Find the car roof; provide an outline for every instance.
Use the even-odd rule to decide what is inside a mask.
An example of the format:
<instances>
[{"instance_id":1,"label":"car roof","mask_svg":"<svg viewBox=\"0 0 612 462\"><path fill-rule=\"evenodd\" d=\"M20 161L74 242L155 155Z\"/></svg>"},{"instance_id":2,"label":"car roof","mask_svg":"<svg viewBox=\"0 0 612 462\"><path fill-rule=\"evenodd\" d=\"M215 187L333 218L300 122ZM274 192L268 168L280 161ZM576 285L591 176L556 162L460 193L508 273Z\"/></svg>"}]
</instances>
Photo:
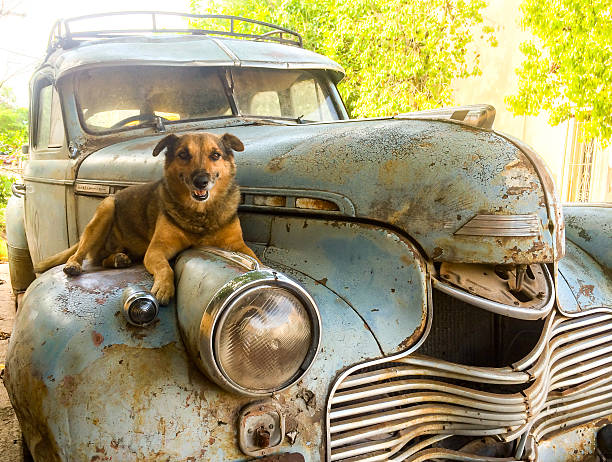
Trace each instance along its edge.
<instances>
[{"instance_id":1,"label":"car roof","mask_svg":"<svg viewBox=\"0 0 612 462\"><path fill-rule=\"evenodd\" d=\"M153 36L149 35L124 37L80 42L72 48L58 48L49 55L42 66L52 66L56 80L75 71L87 68L122 65L214 66L247 67L286 69L327 70L336 84L344 77L344 71L341 66L329 58L299 47L260 41L220 37L205 35Z\"/></svg>"}]
</instances>

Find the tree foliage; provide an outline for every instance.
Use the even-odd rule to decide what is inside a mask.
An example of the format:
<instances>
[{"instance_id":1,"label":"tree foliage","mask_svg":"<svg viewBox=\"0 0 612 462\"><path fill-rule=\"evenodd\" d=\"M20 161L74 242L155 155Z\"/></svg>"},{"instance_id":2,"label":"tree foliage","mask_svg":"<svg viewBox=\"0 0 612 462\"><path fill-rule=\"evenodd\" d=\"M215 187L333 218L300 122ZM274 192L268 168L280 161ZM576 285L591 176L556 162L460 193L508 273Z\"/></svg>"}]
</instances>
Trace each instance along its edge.
<instances>
[{"instance_id":1,"label":"tree foliage","mask_svg":"<svg viewBox=\"0 0 612 462\"><path fill-rule=\"evenodd\" d=\"M0 151L10 156L18 156L21 152L21 146L27 142L28 130L28 110L25 108L20 108L16 106L13 94L6 87L0 90Z\"/></svg>"},{"instance_id":2,"label":"tree foliage","mask_svg":"<svg viewBox=\"0 0 612 462\"><path fill-rule=\"evenodd\" d=\"M452 103L451 79L480 74L478 54L473 50L474 34L478 34L494 45L493 29L484 24L481 12L485 5L485 0L235 0L213 0L202 10L199 0L191 0L192 12L237 15L281 25L299 32L304 38L304 47L334 59L344 67L346 75L339 88L348 109L356 117L389 115L407 111L437 107ZM248 27L240 32L249 32L254 29Z\"/></svg>"},{"instance_id":3,"label":"tree foliage","mask_svg":"<svg viewBox=\"0 0 612 462\"><path fill-rule=\"evenodd\" d=\"M612 135L612 49L609 44L612 33L612 0L524 0L521 6L523 27L532 32L536 39L522 44L520 49L526 58L517 72L519 79L519 87L516 94L506 99L511 111L518 115L536 115L543 110L550 111L550 122L554 125L573 117L582 122L586 139L599 138L606 143Z\"/></svg>"}]
</instances>

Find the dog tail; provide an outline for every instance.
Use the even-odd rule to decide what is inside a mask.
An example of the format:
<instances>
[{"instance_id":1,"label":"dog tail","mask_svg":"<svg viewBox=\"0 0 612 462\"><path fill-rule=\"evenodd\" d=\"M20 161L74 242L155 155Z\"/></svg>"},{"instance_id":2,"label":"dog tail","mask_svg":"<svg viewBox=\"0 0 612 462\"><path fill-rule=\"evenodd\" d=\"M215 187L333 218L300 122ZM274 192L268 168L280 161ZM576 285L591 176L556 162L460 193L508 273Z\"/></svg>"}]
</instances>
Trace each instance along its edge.
<instances>
[{"instance_id":1,"label":"dog tail","mask_svg":"<svg viewBox=\"0 0 612 462\"><path fill-rule=\"evenodd\" d=\"M46 271L51 268L64 263L77 251L79 244L78 241L76 244L67 249L40 262L34 266L34 271L37 273L42 273Z\"/></svg>"}]
</instances>

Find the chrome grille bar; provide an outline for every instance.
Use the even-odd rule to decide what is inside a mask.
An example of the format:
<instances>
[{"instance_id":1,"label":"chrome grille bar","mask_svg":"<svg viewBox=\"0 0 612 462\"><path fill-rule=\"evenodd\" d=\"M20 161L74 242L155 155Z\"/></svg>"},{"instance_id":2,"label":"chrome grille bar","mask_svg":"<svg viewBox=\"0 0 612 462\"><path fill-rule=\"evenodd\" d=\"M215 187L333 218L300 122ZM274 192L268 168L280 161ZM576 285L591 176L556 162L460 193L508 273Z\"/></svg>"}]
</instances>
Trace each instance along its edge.
<instances>
[{"instance_id":1,"label":"chrome grille bar","mask_svg":"<svg viewBox=\"0 0 612 462\"><path fill-rule=\"evenodd\" d=\"M450 460L490 460L482 457L430 446L452 435L469 435L478 436L497 435L505 441L511 441L528 433L537 442L558 429L582 424L612 414L612 313L589 313L577 318L567 318L553 310L546 320L538 343L525 358L506 368L490 368L467 366L412 353L388 362L366 363L336 384L328 404L328 442L331 460L370 461L384 460L413 461L439 457ZM515 459L490 458L494 461ZM496 393L481 390L494 388Z\"/></svg>"}]
</instances>

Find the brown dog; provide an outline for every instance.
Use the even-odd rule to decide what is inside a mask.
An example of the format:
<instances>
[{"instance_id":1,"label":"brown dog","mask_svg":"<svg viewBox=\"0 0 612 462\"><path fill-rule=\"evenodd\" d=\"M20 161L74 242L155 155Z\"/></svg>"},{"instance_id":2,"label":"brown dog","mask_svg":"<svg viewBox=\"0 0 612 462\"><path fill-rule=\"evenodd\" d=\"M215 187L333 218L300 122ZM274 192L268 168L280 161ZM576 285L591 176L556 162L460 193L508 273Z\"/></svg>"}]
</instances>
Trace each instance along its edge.
<instances>
[{"instance_id":1,"label":"brown dog","mask_svg":"<svg viewBox=\"0 0 612 462\"><path fill-rule=\"evenodd\" d=\"M237 212L240 199L239 189L234 180L236 169L233 151L244 151L243 143L230 133L219 137L212 134L202 133L179 136L171 134L162 139L153 149L153 156L157 156L165 147L166 153L163 179L155 182L129 187L103 200L85 229L78 244L39 263L34 270L39 273L65 262L64 273L75 276L81 273L83 259L87 256L95 263L110 268L128 267L133 260L144 258L144 266L154 277L152 292L163 305L174 295L174 274L168 260L190 246L203 245L241 252L257 258L244 242Z\"/></svg>"}]
</instances>

